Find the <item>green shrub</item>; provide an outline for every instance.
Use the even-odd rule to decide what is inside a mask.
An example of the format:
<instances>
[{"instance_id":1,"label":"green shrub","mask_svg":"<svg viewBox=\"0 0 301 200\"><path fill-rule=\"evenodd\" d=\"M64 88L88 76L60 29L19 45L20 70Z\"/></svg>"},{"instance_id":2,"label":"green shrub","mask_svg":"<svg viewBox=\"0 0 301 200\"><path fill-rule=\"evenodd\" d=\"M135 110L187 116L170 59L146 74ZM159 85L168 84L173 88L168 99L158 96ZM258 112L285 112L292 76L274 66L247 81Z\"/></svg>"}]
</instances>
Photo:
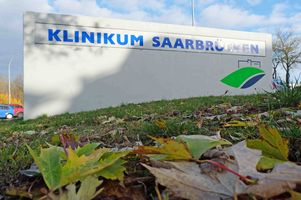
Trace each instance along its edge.
<instances>
[{"instance_id":1,"label":"green shrub","mask_svg":"<svg viewBox=\"0 0 301 200\"><path fill-rule=\"evenodd\" d=\"M301 89L298 85L297 87L297 80L296 83L291 86L287 86L286 84L283 84L283 86L281 90L277 90L276 92L267 92L270 98L270 102L273 107L275 106L278 107L295 107L300 103L301 99Z\"/></svg>"}]
</instances>

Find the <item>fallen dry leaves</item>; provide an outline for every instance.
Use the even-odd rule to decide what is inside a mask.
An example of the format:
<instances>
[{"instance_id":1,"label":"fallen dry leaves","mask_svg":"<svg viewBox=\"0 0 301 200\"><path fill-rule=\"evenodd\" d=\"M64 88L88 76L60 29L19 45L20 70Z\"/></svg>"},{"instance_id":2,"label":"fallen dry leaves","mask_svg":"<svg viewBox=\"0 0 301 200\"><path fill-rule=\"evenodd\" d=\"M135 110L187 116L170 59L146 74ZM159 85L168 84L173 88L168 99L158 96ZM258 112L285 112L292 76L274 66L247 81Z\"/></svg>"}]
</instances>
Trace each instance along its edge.
<instances>
[{"instance_id":1,"label":"fallen dry leaves","mask_svg":"<svg viewBox=\"0 0 301 200\"><path fill-rule=\"evenodd\" d=\"M151 146L138 146L138 147L134 152L134 153L139 154L150 154L150 156L159 160L190 160L192 157L186 145L182 142L177 141L170 139L161 138L157 138L151 137L154 141L158 142L160 145L159 147Z\"/></svg>"},{"instance_id":2,"label":"fallen dry leaves","mask_svg":"<svg viewBox=\"0 0 301 200\"><path fill-rule=\"evenodd\" d=\"M156 161L155 164L141 164L146 168L155 176L158 183L166 187L172 196L180 198L195 200L209 199L216 200L238 197L245 194L250 194L264 198L269 198L294 190L297 184L301 183L301 167L293 163L287 162L280 164L276 164L273 170L269 173L262 173L257 171L256 167L263 154L258 150L247 148L245 140L235 145L222 149L228 157L223 157L224 163L219 162L215 167L221 165L219 170L215 170L209 166L217 161L211 162L215 159L209 160L200 160L197 162L190 162L195 160L178 161L172 157L169 151L169 161ZM242 177L250 177L249 182L242 181ZM165 139L169 145L171 139ZM204 163L208 164L210 165L202 165ZM185 151L190 150L188 147ZM210 154L214 155L214 152ZM165 154L164 150L162 153Z\"/></svg>"}]
</instances>

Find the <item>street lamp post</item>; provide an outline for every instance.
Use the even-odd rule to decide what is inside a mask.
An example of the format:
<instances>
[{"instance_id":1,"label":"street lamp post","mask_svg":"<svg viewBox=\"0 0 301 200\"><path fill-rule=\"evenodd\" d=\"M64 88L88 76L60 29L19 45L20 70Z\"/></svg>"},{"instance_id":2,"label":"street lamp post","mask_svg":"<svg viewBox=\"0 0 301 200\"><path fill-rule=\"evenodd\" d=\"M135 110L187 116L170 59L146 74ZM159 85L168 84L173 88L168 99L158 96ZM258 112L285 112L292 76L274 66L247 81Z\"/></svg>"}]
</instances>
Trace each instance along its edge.
<instances>
[{"instance_id":1,"label":"street lamp post","mask_svg":"<svg viewBox=\"0 0 301 200\"><path fill-rule=\"evenodd\" d=\"M191 4L192 14L192 26L195 26L195 20L194 17L195 19L194 12L194 0L191 0Z\"/></svg>"},{"instance_id":2,"label":"street lamp post","mask_svg":"<svg viewBox=\"0 0 301 200\"><path fill-rule=\"evenodd\" d=\"M9 62L8 69L8 103L11 104L11 69L12 57Z\"/></svg>"}]
</instances>

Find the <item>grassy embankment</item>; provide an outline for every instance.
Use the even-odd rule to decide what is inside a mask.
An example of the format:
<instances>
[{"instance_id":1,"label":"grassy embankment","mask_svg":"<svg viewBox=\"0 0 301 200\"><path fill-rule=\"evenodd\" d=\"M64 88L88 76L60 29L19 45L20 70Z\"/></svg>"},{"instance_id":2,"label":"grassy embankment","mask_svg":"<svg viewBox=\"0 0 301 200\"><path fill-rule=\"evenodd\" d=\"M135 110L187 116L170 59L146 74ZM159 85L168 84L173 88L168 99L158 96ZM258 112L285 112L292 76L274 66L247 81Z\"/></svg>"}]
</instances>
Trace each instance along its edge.
<instances>
[{"instance_id":1,"label":"grassy embankment","mask_svg":"<svg viewBox=\"0 0 301 200\"><path fill-rule=\"evenodd\" d=\"M48 142L53 144L57 143L58 133L65 132L71 132L79 137L81 141L99 141L103 146L110 147L118 147L133 146L137 142L141 142L145 144L151 143L146 135L159 136L172 136L182 134L203 134L210 135L215 134L220 131L221 136L234 142L257 136L257 130L255 126L237 127L223 127L226 122L232 120L247 120L251 115L255 120L254 115L270 110L270 105L266 95L252 95L248 96L237 96L203 97L167 101L165 100L147 103L123 105L118 107L101 109L95 111L70 114L68 113L52 117L43 116L35 120L19 121L0 121L0 175L1 179L0 184L1 189L10 184L17 185L20 181L20 175L19 170L28 168L33 161L24 144L30 145L33 149ZM267 122L274 120L268 117Z\"/></svg>"}]
</instances>

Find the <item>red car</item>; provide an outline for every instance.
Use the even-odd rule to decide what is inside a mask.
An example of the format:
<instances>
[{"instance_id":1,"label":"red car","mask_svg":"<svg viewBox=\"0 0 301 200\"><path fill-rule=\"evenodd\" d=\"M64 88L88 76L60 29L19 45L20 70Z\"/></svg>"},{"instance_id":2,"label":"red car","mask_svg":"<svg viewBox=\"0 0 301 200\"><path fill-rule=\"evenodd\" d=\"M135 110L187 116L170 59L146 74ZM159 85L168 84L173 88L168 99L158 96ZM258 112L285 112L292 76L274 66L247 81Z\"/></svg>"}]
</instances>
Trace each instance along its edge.
<instances>
[{"instance_id":1,"label":"red car","mask_svg":"<svg viewBox=\"0 0 301 200\"><path fill-rule=\"evenodd\" d=\"M21 118L23 118L24 109L22 105L16 104L10 104L10 106L13 106L14 111L13 115L14 113L14 117Z\"/></svg>"}]
</instances>

